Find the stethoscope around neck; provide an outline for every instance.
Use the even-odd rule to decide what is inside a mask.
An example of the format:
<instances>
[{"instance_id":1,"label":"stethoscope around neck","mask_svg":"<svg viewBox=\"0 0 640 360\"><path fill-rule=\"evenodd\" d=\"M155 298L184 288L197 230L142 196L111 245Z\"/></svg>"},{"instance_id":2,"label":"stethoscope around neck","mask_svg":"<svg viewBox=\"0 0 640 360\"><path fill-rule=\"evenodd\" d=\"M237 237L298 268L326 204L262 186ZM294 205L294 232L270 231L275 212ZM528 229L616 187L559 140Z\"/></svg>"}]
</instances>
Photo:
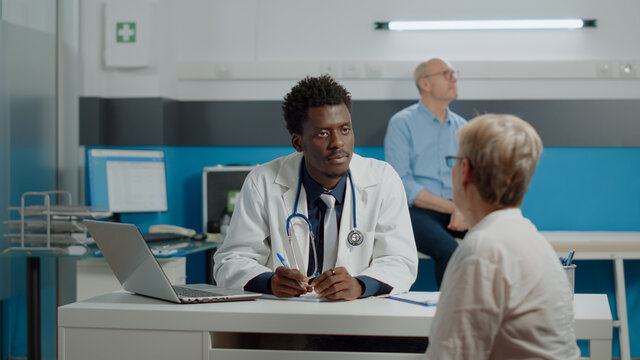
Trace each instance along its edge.
<instances>
[{"instance_id":1,"label":"stethoscope around neck","mask_svg":"<svg viewBox=\"0 0 640 360\"><path fill-rule=\"evenodd\" d=\"M300 167L299 177L293 212L286 220L286 231L294 262L297 269L300 270L292 243L292 238L290 230L291 221L295 218L298 217L302 219L307 223L309 230L309 236L313 253L315 270L313 272L314 276L319 276L318 268L317 253L313 231L311 223L307 216L297 211L298 203L301 192L303 173L303 165L304 159L303 157ZM364 240L363 234L357 229L356 214L356 207L355 188L354 188L350 169L348 169L347 173L351 189L353 214L352 218L353 226L347 237L347 242L353 246L358 246L362 244Z\"/></svg>"}]
</instances>

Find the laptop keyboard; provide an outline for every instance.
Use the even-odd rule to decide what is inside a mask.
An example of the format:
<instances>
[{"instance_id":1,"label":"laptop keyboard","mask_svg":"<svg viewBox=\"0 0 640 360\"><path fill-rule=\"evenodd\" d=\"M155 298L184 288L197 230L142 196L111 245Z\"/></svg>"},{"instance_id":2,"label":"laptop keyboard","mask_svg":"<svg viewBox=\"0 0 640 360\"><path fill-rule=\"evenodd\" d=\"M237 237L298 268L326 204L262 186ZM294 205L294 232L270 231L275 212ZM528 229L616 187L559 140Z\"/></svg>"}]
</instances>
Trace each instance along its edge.
<instances>
[{"instance_id":1,"label":"laptop keyboard","mask_svg":"<svg viewBox=\"0 0 640 360\"><path fill-rule=\"evenodd\" d=\"M210 297L217 296L219 295L211 292L209 292L195 289L184 287L178 286L174 286L174 288L177 294L182 297Z\"/></svg>"}]
</instances>

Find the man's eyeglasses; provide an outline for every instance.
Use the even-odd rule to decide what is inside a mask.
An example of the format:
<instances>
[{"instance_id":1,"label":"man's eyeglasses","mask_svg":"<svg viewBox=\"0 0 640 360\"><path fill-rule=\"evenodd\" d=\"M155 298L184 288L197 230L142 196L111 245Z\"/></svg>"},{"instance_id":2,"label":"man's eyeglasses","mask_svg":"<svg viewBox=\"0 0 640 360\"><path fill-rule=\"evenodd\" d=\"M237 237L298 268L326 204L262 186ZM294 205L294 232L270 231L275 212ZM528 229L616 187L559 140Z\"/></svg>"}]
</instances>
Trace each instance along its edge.
<instances>
[{"instance_id":1,"label":"man's eyeglasses","mask_svg":"<svg viewBox=\"0 0 640 360\"><path fill-rule=\"evenodd\" d=\"M459 71L457 70L447 70L443 71L423 76L423 78L428 78L426 77L441 75L447 80L451 80L455 77L456 79L459 78Z\"/></svg>"},{"instance_id":2,"label":"man's eyeglasses","mask_svg":"<svg viewBox=\"0 0 640 360\"><path fill-rule=\"evenodd\" d=\"M445 162L448 167L453 168L455 165L457 160L463 160L464 158L465 157L453 156L445 156Z\"/></svg>"}]
</instances>

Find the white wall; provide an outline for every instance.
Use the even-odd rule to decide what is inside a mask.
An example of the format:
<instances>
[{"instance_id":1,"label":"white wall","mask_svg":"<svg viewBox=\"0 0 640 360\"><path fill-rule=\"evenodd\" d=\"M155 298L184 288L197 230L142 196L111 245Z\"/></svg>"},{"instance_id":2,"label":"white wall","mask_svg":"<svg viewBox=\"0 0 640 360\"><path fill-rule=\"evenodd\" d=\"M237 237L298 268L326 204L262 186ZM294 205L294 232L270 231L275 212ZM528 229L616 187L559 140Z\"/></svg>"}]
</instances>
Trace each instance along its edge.
<instances>
[{"instance_id":1,"label":"white wall","mask_svg":"<svg viewBox=\"0 0 640 360\"><path fill-rule=\"evenodd\" d=\"M82 164L84 163L83 154L78 146L79 130L79 100L82 74L80 64L79 42L80 32L79 28L80 0L59 0L58 16L57 51L58 61L57 65L58 77L57 89L58 95L57 113L58 117L57 179L58 189L70 191L75 202L82 205L84 199L81 190Z\"/></svg>"},{"instance_id":2,"label":"white wall","mask_svg":"<svg viewBox=\"0 0 640 360\"><path fill-rule=\"evenodd\" d=\"M15 25L19 25L30 29L52 34L55 33L55 17L50 15L55 14L56 2L49 0L0 0L2 19L3 20Z\"/></svg>"},{"instance_id":3,"label":"white wall","mask_svg":"<svg viewBox=\"0 0 640 360\"><path fill-rule=\"evenodd\" d=\"M605 1L591 0L543 0L532 2L497 0L472 2L457 0L445 2L421 1L355 0L308 1L280 0L218 0L156 0L152 12L152 65L141 69L114 69L103 66L104 4L112 0L83 0L81 4L81 64L84 79L82 92L84 96L125 97L160 96L181 99L280 99L296 80L307 74L318 74L329 70L359 99L415 98L416 94L410 79L412 69L417 62L436 56L450 59L461 71L460 96L467 99L544 98L640 98L640 70L634 78L620 78L618 68L621 63L640 64L640 42L636 39L640 26L640 1L616 0ZM373 22L394 19L566 18L564 17L597 18L598 28L569 31L390 32L373 30ZM604 64L611 66L611 73L600 77L597 70Z\"/></svg>"}]
</instances>

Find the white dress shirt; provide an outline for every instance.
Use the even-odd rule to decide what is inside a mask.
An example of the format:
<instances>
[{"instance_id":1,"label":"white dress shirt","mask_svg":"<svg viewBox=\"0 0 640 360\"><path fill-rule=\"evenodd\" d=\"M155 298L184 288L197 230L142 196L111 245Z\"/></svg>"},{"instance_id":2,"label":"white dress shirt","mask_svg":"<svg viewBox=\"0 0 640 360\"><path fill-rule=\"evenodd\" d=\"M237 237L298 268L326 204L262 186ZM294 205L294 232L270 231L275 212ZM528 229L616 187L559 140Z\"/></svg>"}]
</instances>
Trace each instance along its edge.
<instances>
[{"instance_id":1,"label":"white dress shirt","mask_svg":"<svg viewBox=\"0 0 640 360\"><path fill-rule=\"evenodd\" d=\"M554 251L529 220L523 217L520 208L511 208L491 213L471 228L451 259L445 272L436 314L431 328L427 358L434 359L579 359L579 354L573 326L574 319L572 296L568 281Z\"/></svg>"}]
</instances>

